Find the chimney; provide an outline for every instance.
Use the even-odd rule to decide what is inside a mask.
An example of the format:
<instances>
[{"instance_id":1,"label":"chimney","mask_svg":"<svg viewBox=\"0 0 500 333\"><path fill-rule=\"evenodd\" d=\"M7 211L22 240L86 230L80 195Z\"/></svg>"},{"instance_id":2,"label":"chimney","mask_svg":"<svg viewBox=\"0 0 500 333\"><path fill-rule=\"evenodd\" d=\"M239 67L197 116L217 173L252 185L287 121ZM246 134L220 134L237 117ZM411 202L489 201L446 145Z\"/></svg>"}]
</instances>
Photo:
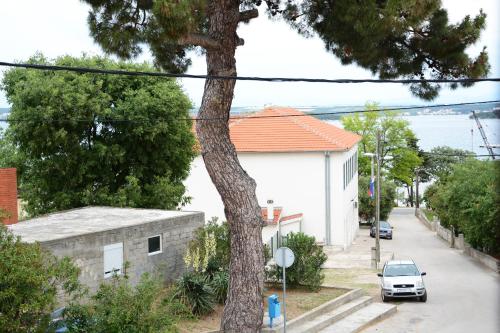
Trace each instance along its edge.
<instances>
[{"instance_id":1,"label":"chimney","mask_svg":"<svg viewBox=\"0 0 500 333\"><path fill-rule=\"evenodd\" d=\"M0 168L0 223L7 224L5 225L18 223L17 196L17 187L16 168Z\"/></svg>"},{"instance_id":2,"label":"chimney","mask_svg":"<svg viewBox=\"0 0 500 333\"><path fill-rule=\"evenodd\" d=\"M271 200L267 200L267 218L268 222L272 222L274 219L274 201L270 199Z\"/></svg>"}]
</instances>

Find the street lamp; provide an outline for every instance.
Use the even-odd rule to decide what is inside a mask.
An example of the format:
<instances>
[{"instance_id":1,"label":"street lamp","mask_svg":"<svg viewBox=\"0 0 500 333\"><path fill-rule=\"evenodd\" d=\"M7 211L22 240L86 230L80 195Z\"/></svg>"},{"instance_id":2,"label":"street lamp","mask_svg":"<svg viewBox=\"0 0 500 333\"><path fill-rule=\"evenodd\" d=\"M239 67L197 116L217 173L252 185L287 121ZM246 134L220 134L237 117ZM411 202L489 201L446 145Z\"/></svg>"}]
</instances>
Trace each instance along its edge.
<instances>
[{"instance_id":1,"label":"street lamp","mask_svg":"<svg viewBox=\"0 0 500 333\"><path fill-rule=\"evenodd\" d=\"M376 182L377 186L376 191L376 221L375 225L376 229L375 236L375 261L372 257L372 265L376 270L377 265L380 261L380 160L381 162L380 151L380 132L377 132L377 153L364 153L364 156L371 157L371 168L370 189L373 196L372 184L374 180L374 158L377 162L377 171ZM384 160L391 160L393 156L386 156L382 158Z\"/></svg>"}]
</instances>

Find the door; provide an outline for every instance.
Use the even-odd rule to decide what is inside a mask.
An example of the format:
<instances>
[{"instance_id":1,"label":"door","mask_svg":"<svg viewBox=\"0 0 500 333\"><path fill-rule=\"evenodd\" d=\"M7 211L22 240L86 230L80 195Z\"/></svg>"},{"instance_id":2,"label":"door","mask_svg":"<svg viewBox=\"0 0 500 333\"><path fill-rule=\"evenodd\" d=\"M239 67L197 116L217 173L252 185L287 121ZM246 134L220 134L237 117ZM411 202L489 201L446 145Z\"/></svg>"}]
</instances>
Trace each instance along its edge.
<instances>
[{"instance_id":1,"label":"door","mask_svg":"<svg viewBox=\"0 0 500 333\"><path fill-rule=\"evenodd\" d=\"M115 272L117 275L121 275L123 264L123 243L114 243L116 244L104 245L104 278L112 277Z\"/></svg>"}]
</instances>

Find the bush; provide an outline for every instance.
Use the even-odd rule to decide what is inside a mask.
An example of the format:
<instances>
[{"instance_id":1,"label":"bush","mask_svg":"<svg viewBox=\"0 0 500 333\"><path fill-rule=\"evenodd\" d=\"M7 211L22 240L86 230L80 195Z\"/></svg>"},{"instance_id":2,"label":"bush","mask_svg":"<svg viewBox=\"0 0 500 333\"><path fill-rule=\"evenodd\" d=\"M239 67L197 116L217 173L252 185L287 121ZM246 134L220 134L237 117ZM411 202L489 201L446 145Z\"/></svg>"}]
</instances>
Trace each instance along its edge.
<instances>
[{"instance_id":1,"label":"bush","mask_svg":"<svg viewBox=\"0 0 500 333\"><path fill-rule=\"evenodd\" d=\"M297 233L289 233L286 238L283 238L282 245L291 249L295 256L295 261L292 266L286 269L286 281L288 286L292 287L305 286L312 290L318 290L324 279L324 275L321 270L321 266L325 263L327 257L323 252L322 248L316 244L315 238L301 232ZM268 279L274 281L280 281L282 277L282 269L274 264L267 272Z\"/></svg>"},{"instance_id":2,"label":"bush","mask_svg":"<svg viewBox=\"0 0 500 333\"><path fill-rule=\"evenodd\" d=\"M194 315L202 315L207 314L213 311L216 303L216 296L209 280L209 276L198 273L186 273L176 282L174 296L173 294L173 299L177 299L189 308Z\"/></svg>"},{"instance_id":3,"label":"bush","mask_svg":"<svg viewBox=\"0 0 500 333\"><path fill-rule=\"evenodd\" d=\"M229 228L227 222L218 223L217 218L212 218L204 227L200 228L196 231L195 238L190 243L185 258L186 266L192 266L195 272L205 272L210 276L220 271L229 271L230 251L230 241Z\"/></svg>"},{"instance_id":4,"label":"bush","mask_svg":"<svg viewBox=\"0 0 500 333\"><path fill-rule=\"evenodd\" d=\"M430 197L431 205L445 227L451 226L463 233L468 243L475 248L491 254L500 254L500 192L498 187L500 183L499 163L491 161L469 160L462 163L454 165L451 172L444 181L440 180L434 192Z\"/></svg>"},{"instance_id":5,"label":"bush","mask_svg":"<svg viewBox=\"0 0 500 333\"><path fill-rule=\"evenodd\" d=\"M70 296L78 296L81 287L78 281L79 270L71 262L69 258L59 259L49 253L42 250L39 244L29 244L21 242L19 238L13 235L4 225L0 223L0 331L5 333L16 332L42 332L46 330L50 321L50 315L55 306L57 292L61 290Z\"/></svg>"},{"instance_id":6,"label":"bush","mask_svg":"<svg viewBox=\"0 0 500 333\"><path fill-rule=\"evenodd\" d=\"M211 279L210 284L214 292L215 297L217 302L223 305L227 297L227 295L229 284L229 273L226 271L219 271L214 274Z\"/></svg>"},{"instance_id":7,"label":"bush","mask_svg":"<svg viewBox=\"0 0 500 333\"><path fill-rule=\"evenodd\" d=\"M175 319L170 310L169 303L162 300L164 296L163 287L161 280L145 273L135 288L130 286L126 278L115 276L111 282L101 284L97 293L90 298L90 302L86 305L76 304L71 305L65 310L64 318L70 332L87 332L91 333L120 332L133 332L137 333L164 332L174 329Z\"/></svg>"}]
</instances>

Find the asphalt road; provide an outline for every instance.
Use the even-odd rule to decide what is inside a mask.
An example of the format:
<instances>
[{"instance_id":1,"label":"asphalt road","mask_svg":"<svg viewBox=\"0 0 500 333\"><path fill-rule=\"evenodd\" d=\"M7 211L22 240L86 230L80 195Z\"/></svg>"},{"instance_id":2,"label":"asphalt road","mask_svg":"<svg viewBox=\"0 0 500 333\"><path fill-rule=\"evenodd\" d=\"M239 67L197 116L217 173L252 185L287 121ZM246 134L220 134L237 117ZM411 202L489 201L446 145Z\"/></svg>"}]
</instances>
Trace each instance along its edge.
<instances>
[{"instance_id":1,"label":"asphalt road","mask_svg":"<svg viewBox=\"0 0 500 333\"><path fill-rule=\"evenodd\" d=\"M381 332L386 333L426 332L461 333L500 333L500 275L484 267L458 250L450 248L448 244L437 237L413 216L414 209L399 208L394 210L389 219L394 228L393 240L381 240L381 248L387 250L394 251L396 259L412 258L417 264L421 270L428 273L424 278L428 293L428 299L426 303L411 300L392 302L398 305L398 313L387 319L363 331L363 333Z\"/></svg>"}]
</instances>

